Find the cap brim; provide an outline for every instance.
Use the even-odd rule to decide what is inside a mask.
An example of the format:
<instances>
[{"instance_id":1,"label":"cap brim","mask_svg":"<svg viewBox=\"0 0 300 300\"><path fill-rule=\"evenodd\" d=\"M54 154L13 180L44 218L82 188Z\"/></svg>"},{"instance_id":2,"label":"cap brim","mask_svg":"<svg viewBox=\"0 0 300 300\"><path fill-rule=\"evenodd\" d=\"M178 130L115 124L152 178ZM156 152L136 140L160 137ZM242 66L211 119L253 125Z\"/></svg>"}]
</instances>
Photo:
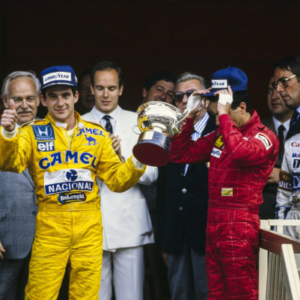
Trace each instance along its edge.
<instances>
[{"instance_id":1,"label":"cap brim","mask_svg":"<svg viewBox=\"0 0 300 300\"><path fill-rule=\"evenodd\" d=\"M73 87L77 87L77 85L72 84L74 83L59 82L53 82L55 83L50 83L42 87L41 89L43 89L47 88L51 86L64 86Z\"/></svg>"}]
</instances>

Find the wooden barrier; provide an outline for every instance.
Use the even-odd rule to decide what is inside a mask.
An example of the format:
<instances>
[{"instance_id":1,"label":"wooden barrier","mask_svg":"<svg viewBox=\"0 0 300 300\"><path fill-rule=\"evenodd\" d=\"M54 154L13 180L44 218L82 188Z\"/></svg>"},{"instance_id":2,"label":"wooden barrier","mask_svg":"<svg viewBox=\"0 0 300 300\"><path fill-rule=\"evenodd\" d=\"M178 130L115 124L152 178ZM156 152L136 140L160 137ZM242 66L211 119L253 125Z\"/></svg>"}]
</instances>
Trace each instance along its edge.
<instances>
[{"instance_id":1,"label":"wooden barrier","mask_svg":"<svg viewBox=\"0 0 300 300\"><path fill-rule=\"evenodd\" d=\"M261 220L260 241L259 268L259 300L300 300L300 284L297 263L300 265L300 243L292 238L282 234L283 230L283 226L300 226L300 220ZM275 230L270 230L270 228L275 226Z\"/></svg>"}]
</instances>

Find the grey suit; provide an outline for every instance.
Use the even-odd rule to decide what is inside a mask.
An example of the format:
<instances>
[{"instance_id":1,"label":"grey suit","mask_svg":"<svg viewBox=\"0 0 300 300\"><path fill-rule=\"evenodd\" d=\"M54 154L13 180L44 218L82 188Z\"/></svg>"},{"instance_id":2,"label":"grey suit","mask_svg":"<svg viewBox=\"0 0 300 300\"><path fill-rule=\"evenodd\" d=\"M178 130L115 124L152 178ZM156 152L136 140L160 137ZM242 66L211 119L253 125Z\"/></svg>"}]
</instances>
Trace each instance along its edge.
<instances>
[{"instance_id":1,"label":"grey suit","mask_svg":"<svg viewBox=\"0 0 300 300\"><path fill-rule=\"evenodd\" d=\"M20 275L21 270L26 269L29 259L30 253L35 231L35 219L37 212L34 184L27 169L23 173L19 174L8 172L0 172L0 241L7 252L3 252L4 260L0 260L0 300L17 299L23 299L16 296L16 292L23 292L28 277ZM22 287L18 287L18 276L22 276L24 282L21 283Z\"/></svg>"}]
</instances>

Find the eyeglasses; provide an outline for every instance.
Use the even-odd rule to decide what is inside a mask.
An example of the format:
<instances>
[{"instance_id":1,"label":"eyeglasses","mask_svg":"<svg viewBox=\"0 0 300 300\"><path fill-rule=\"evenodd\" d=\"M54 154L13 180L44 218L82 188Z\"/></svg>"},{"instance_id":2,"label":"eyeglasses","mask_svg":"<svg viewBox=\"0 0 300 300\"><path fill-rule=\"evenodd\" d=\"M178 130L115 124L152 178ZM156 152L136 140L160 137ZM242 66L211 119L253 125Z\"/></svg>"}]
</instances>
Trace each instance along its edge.
<instances>
[{"instance_id":1,"label":"eyeglasses","mask_svg":"<svg viewBox=\"0 0 300 300\"><path fill-rule=\"evenodd\" d=\"M176 92L175 95L175 102L181 102L183 99L185 94L186 95L188 99L189 97L195 90L188 90L185 92Z\"/></svg>"},{"instance_id":2,"label":"eyeglasses","mask_svg":"<svg viewBox=\"0 0 300 300\"><path fill-rule=\"evenodd\" d=\"M289 77L284 77L280 78L277 80L276 80L273 82L272 83L273 88L276 90L276 89L278 85L278 83L281 87L286 88L288 87L288 81L297 76L295 74Z\"/></svg>"}]
</instances>

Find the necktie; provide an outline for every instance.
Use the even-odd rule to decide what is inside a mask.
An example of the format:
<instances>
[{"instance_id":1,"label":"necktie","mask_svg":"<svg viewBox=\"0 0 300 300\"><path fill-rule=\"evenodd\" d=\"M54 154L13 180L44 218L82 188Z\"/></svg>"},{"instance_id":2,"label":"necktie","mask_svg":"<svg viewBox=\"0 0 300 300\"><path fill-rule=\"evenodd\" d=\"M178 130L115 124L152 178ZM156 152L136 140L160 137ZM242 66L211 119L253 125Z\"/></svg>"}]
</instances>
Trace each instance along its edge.
<instances>
[{"instance_id":1,"label":"necktie","mask_svg":"<svg viewBox=\"0 0 300 300\"><path fill-rule=\"evenodd\" d=\"M290 127L288 132L286 136L286 140L293 136L294 135L298 133L299 133L299 125L298 120L300 115L298 111L296 110L295 110L293 115L290 121Z\"/></svg>"},{"instance_id":2,"label":"necktie","mask_svg":"<svg viewBox=\"0 0 300 300\"><path fill-rule=\"evenodd\" d=\"M281 161L282 161L284 150L284 134L283 134L285 130L285 127L282 125L281 124L278 128L278 137L280 145L279 146L279 151L278 156L280 160Z\"/></svg>"},{"instance_id":3,"label":"necktie","mask_svg":"<svg viewBox=\"0 0 300 300\"><path fill-rule=\"evenodd\" d=\"M295 110L290 122L290 125L293 126L296 124L299 117L299 112L296 110Z\"/></svg>"},{"instance_id":4,"label":"necktie","mask_svg":"<svg viewBox=\"0 0 300 300\"><path fill-rule=\"evenodd\" d=\"M111 132L109 133L113 133L113 129L110 119L112 118L108 115L106 115L102 118L106 121L105 127L106 131Z\"/></svg>"}]
</instances>

